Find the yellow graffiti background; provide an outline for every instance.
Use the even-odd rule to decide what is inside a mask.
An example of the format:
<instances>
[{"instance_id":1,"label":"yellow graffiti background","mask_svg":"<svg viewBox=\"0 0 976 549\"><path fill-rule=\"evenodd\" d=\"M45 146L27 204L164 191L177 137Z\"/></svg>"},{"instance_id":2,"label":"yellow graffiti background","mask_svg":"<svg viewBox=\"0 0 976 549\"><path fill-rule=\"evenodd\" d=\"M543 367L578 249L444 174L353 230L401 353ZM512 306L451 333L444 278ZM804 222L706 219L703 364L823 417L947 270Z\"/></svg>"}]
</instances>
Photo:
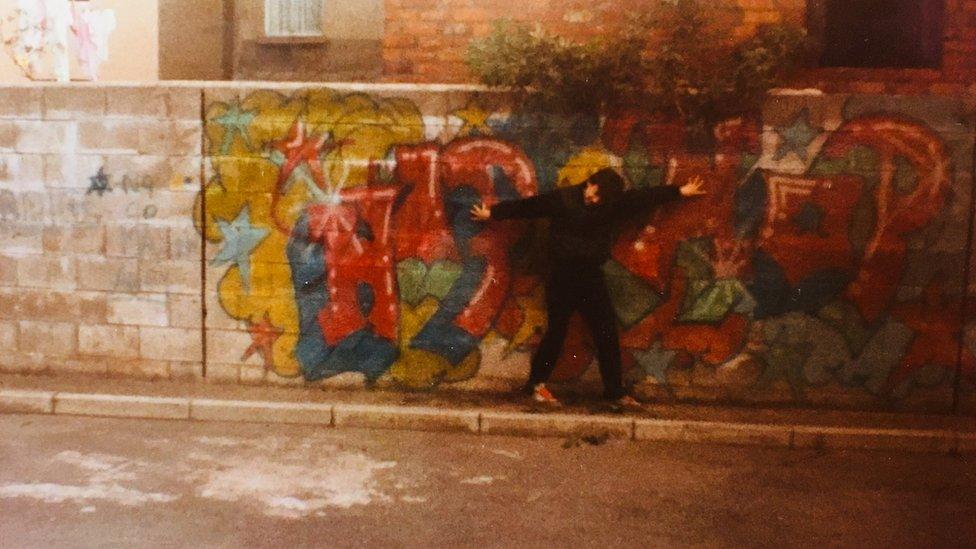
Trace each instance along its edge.
<instances>
[{"instance_id":1,"label":"yellow graffiti background","mask_svg":"<svg viewBox=\"0 0 976 549\"><path fill-rule=\"evenodd\" d=\"M467 355L458 365L454 366L444 357L424 350L411 348L410 342L436 313L440 305L436 299L428 297L415 307L401 301L399 356L387 373L403 386L415 389L427 389L435 387L440 382L460 381L474 376L480 364L481 354L477 348Z\"/></svg>"},{"instance_id":2,"label":"yellow graffiti background","mask_svg":"<svg viewBox=\"0 0 976 549\"><path fill-rule=\"evenodd\" d=\"M581 184L598 171L607 167L620 168L621 164L620 159L604 148L599 146L591 146L582 149L572 156L557 173L557 186L563 187Z\"/></svg>"},{"instance_id":3,"label":"yellow graffiti background","mask_svg":"<svg viewBox=\"0 0 976 549\"><path fill-rule=\"evenodd\" d=\"M309 138L329 134L334 142L349 140L319 159L328 184L337 188L350 188L367 183L368 161L384 159L394 144L415 143L423 140L424 130L421 113L413 103L402 99L376 99L363 94L344 95L327 90L317 90L288 96L268 91L255 92L244 99L211 103L206 112L207 157L211 171L204 193L197 201L195 219L203 219L203 231L208 241L219 245L223 237L215 221L234 220L245 207L249 209L251 223L270 232L252 252L249 291L245 291L239 267L231 266L218 284L219 303L230 317L258 324L266 315L272 325L284 331L273 345L271 369L279 375L290 377L300 375L300 368L293 352L299 338L299 318L286 251L288 236L276 228L272 220L272 198L279 172L271 145L286 139L297 121L301 121ZM310 177L307 170L297 170L274 214L288 227L292 227L312 197L301 179Z\"/></svg>"}]
</instances>

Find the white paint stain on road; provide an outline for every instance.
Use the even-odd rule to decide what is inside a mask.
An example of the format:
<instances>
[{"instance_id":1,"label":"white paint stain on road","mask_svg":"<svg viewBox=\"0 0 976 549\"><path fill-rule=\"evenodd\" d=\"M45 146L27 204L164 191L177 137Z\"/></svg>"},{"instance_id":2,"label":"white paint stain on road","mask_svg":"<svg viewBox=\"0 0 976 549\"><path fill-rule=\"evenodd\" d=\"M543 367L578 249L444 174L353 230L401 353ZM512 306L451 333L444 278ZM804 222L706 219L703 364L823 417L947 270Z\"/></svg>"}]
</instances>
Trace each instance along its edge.
<instances>
[{"instance_id":1,"label":"white paint stain on road","mask_svg":"<svg viewBox=\"0 0 976 549\"><path fill-rule=\"evenodd\" d=\"M211 446L224 447L234 447L241 446L245 444L244 440L227 437L219 437L204 436L193 439L198 443Z\"/></svg>"},{"instance_id":2,"label":"white paint stain on road","mask_svg":"<svg viewBox=\"0 0 976 549\"><path fill-rule=\"evenodd\" d=\"M479 476L473 477L464 479L460 481L462 484L477 485L489 485L493 483L497 480L505 480L505 477Z\"/></svg>"},{"instance_id":3,"label":"white paint stain on road","mask_svg":"<svg viewBox=\"0 0 976 549\"><path fill-rule=\"evenodd\" d=\"M29 498L49 503L73 502L80 505L96 501L108 502L126 506L135 506L150 503L163 503L178 500L179 496L165 493L147 492L123 485L138 478L135 470L145 469L148 464L118 456L94 453L85 454L75 451L64 451L53 457L52 462L61 465L71 465L78 469L85 478L83 483L75 484L67 484L44 482L22 483L12 483L0 486L0 498Z\"/></svg>"},{"instance_id":4,"label":"white paint stain on road","mask_svg":"<svg viewBox=\"0 0 976 549\"><path fill-rule=\"evenodd\" d=\"M399 499L406 503L425 503L429 500L425 497L415 496L403 496Z\"/></svg>"},{"instance_id":5,"label":"white paint stain on road","mask_svg":"<svg viewBox=\"0 0 976 549\"><path fill-rule=\"evenodd\" d=\"M128 506L142 505L148 503L163 503L177 500L179 496L162 493L148 493L128 488L115 484L94 484L83 486L42 483L30 483L28 484L11 484L0 486L0 498L30 498L49 503L56 503L71 502L80 504L98 500Z\"/></svg>"},{"instance_id":6,"label":"white paint stain on road","mask_svg":"<svg viewBox=\"0 0 976 549\"><path fill-rule=\"evenodd\" d=\"M327 508L347 509L354 506L391 501L392 497L382 491L375 476L378 471L395 468L396 463L374 460L363 454L343 452L334 447L319 447L313 452L289 456L288 460L270 460L265 456L250 457L233 455L220 460L215 457L208 463L199 463L203 456L198 452L193 455L198 462L193 466L201 480L196 492L198 497L227 502L244 502L256 506L263 514L275 517L296 519L316 514Z\"/></svg>"},{"instance_id":7,"label":"white paint stain on road","mask_svg":"<svg viewBox=\"0 0 976 549\"><path fill-rule=\"evenodd\" d=\"M95 483L129 481L136 479L133 469L138 468L143 469L150 467L148 463L117 456L95 453L82 454L76 451L64 451L54 456L54 461L75 466L90 473L90 480Z\"/></svg>"},{"instance_id":8,"label":"white paint stain on road","mask_svg":"<svg viewBox=\"0 0 976 549\"><path fill-rule=\"evenodd\" d=\"M195 496L202 499L246 504L265 516L290 519L326 515L330 509L343 509L374 504L423 502L427 499L414 493L402 479L380 477L378 473L396 468L396 462L374 459L362 452L343 450L314 438L295 445L274 437L243 439L227 437L200 437L195 440L197 446L188 448L174 459L155 453L136 459L116 455L63 451L49 458L49 463L58 473L57 477L36 482L17 481L0 486L0 498L29 498L47 503L76 503L82 513L94 512L96 503L136 506L166 503ZM184 485L171 494L144 488L173 480L174 474Z\"/></svg>"}]
</instances>

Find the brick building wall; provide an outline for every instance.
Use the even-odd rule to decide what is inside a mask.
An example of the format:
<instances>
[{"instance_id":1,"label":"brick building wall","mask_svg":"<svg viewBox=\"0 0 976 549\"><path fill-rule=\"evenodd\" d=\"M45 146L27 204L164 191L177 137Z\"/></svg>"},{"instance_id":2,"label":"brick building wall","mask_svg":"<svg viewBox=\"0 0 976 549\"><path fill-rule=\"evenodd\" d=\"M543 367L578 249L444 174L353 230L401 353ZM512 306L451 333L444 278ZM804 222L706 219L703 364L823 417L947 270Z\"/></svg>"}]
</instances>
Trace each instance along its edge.
<instances>
[{"instance_id":1,"label":"brick building wall","mask_svg":"<svg viewBox=\"0 0 976 549\"><path fill-rule=\"evenodd\" d=\"M649 4L649 0L626 0L610 2L596 2L577 0L522 0L515 11L511 0L386 0L386 29L383 46L384 75L387 80L409 82L464 82L472 79L463 61L464 51L469 42L490 32L492 21L505 18L542 24L545 28L571 37L586 38L606 33L619 22L621 13L640 10ZM939 94L957 94L976 80L976 0L946 0L942 65L941 69L888 70L884 69L810 68L790 84L796 87L815 87L834 92L883 93L914 93L928 91ZM823 0L719 0L713 3L713 8L738 19L736 35L745 36L760 25L785 21L808 26L808 17L815 16Z\"/></svg>"}]
</instances>

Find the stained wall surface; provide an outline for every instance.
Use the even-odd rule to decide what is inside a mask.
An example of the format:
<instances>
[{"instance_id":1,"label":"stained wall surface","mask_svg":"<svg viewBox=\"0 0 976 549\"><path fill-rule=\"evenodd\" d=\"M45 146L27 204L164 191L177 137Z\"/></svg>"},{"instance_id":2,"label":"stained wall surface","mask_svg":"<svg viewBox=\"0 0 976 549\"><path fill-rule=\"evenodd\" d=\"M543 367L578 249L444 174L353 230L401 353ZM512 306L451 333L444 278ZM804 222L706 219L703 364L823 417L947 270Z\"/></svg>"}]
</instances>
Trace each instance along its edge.
<instances>
[{"instance_id":1,"label":"stained wall surface","mask_svg":"<svg viewBox=\"0 0 976 549\"><path fill-rule=\"evenodd\" d=\"M192 221L193 204L199 190L201 154L200 90L188 88L106 87L91 85L0 87L0 348L0 369L18 372L79 372L150 378L199 378L202 374L200 239Z\"/></svg>"},{"instance_id":2,"label":"stained wall surface","mask_svg":"<svg viewBox=\"0 0 976 549\"><path fill-rule=\"evenodd\" d=\"M159 76L159 39L160 33L158 11L158 0L91 0L87 2L93 10L110 9L115 13L116 26L108 42L108 60L101 66L98 74L99 80L106 81L143 82L157 80ZM0 83L29 82L7 53L3 51L0 55ZM17 0L0 0L0 18L5 19L13 14L17 6ZM83 72L77 68L77 59L72 59L72 79L82 79ZM5 24L5 30L10 31L11 27Z\"/></svg>"},{"instance_id":3,"label":"stained wall surface","mask_svg":"<svg viewBox=\"0 0 976 549\"><path fill-rule=\"evenodd\" d=\"M323 36L312 39L292 39L270 38L265 35L264 2L238 2L233 5L233 80L243 80L371 82L379 80L382 67L382 52L381 39L384 31L383 6L379 0L325 1L323 11Z\"/></svg>"},{"instance_id":4,"label":"stained wall surface","mask_svg":"<svg viewBox=\"0 0 976 549\"><path fill-rule=\"evenodd\" d=\"M225 21L225 0L162 0L159 4L159 80L220 80L224 78L230 61L225 43L225 35L229 26Z\"/></svg>"},{"instance_id":5,"label":"stained wall surface","mask_svg":"<svg viewBox=\"0 0 976 549\"><path fill-rule=\"evenodd\" d=\"M947 411L957 406L972 410L974 373L973 256L971 249L974 115L972 98L784 93L770 96L761 116L721 124L712 149L691 148L682 128L638 113L611 116L606 121L555 119L512 110L504 95L450 86L243 87L213 84L206 88L156 87L141 92L164 98L160 110L136 115L115 112L120 89L20 91L0 127L0 149L4 151L0 213L6 226L0 249L0 283L6 300L0 311L4 369L61 371L83 362L92 369L145 376L201 375L211 381L238 383L385 385L417 389L509 389L522 381L544 325L544 225L538 222L472 223L467 214L471 203L519 198L578 183L603 166L619 167L637 187L681 183L696 175L705 181L707 196L646 213L623 224L607 271L629 378L641 394L664 398ZM575 320L556 375L585 387L599 381L585 329ZM76 201L75 213L61 205L65 193ZM102 128L102 138L85 137L89 127ZM128 238L111 240L121 226Z\"/></svg>"}]
</instances>

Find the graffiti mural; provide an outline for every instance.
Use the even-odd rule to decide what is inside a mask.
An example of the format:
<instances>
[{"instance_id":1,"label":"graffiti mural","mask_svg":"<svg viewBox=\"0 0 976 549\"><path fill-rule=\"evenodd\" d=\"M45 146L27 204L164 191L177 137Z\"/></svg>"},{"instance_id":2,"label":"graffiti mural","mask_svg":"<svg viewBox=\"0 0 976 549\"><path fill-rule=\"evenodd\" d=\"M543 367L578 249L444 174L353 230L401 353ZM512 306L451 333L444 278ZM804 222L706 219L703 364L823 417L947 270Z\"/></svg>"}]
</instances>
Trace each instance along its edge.
<instances>
[{"instance_id":1,"label":"graffiti mural","mask_svg":"<svg viewBox=\"0 0 976 549\"><path fill-rule=\"evenodd\" d=\"M479 343L490 331L511 287L508 250L521 236L517 226L481 229L466 218L467 205L481 197L498 200L534 194L538 186L531 161L515 146L485 137L458 138L445 145L424 141L421 113L403 101L376 101L364 96L337 96L325 93L290 99L258 94L242 103L212 106L210 133L216 177L206 192L208 237L223 244L212 263L233 265L220 285L221 302L230 315L264 327L255 339L267 367L282 375L302 374L306 379L318 379L349 371L360 372L371 382L387 372L410 386L426 386L442 379L462 379L475 374L479 363ZM279 120L289 120L288 130L277 136L271 127Z\"/></svg>"},{"instance_id":2,"label":"graffiti mural","mask_svg":"<svg viewBox=\"0 0 976 549\"><path fill-rule=\"evenodd\" d=\"M709 193L704 199L669 206L626 228L605 268L620 323L625 360L634 380L672 392L696 384L756 395L785 390L794 400L825 390L900 399L921 391L951 388L958 372L972 381L976 361L969 347L960 348L969 188L957 183L957 173L971 164L971 139L946 139L952 127L969 123L952 104L878 110L870 97L787 98L767 109L762 122L740 118L718 126L712 151L688 150L681 125L634 113L610 118L600 125L594 120L539 121L538 117L490 111L473 102L448 113L426 113L408 100L317 90L286 96L268 90L209 103L206 123L210 180L198 203L223 313L245 324L251 343L240 348L242 361L256 355L273 374L317 380L355 371L369 384L385 378L415 389L470 379L485 368L487 344L508 354L531 352L544 326L538 224L526 222L478 225L467 217L470 204L511 199L579 183L601 167L618 166L636 186L665 184L695 175L705 180ZM594 360L581 325L574 325L556 373L563 380L581 376Z\"/></svg>"},{"instance_id":3,"label":"graffiti mural","mask_svg":"<svg viewBox=\"0 0 976 549\"><path fill-rule=\"evenodd\" d=\"M684 169L712 174L711 196L679 212L667 213L621 240L614 257L630 271L651 282L665 299L640 322L624 333L625 346L635 349L634 358L645 374L667 382L667 369L691 363L706 367L719 383L762 388L783 380L798 398L808 389L834 384L863 388L872 394L902 398L917 387L951 387L957 366L965 376L973 377L973 354L966 348L957 359L965 238L958 231L965 223L965 206L969 191L953 185L953 163L967 163L971 141L952 152L924 120L897 113L858 115L860 99L852 98L814 125L807 109L800 109L782 126L760 131L739 120L718 128L718 153L710 158L671 152L675 173ZM619 154L633 156L636 146L648 147L640 166L650 165L662 145L632 118L608 127L606 142Z\"/></svg>"}]
</instances>

